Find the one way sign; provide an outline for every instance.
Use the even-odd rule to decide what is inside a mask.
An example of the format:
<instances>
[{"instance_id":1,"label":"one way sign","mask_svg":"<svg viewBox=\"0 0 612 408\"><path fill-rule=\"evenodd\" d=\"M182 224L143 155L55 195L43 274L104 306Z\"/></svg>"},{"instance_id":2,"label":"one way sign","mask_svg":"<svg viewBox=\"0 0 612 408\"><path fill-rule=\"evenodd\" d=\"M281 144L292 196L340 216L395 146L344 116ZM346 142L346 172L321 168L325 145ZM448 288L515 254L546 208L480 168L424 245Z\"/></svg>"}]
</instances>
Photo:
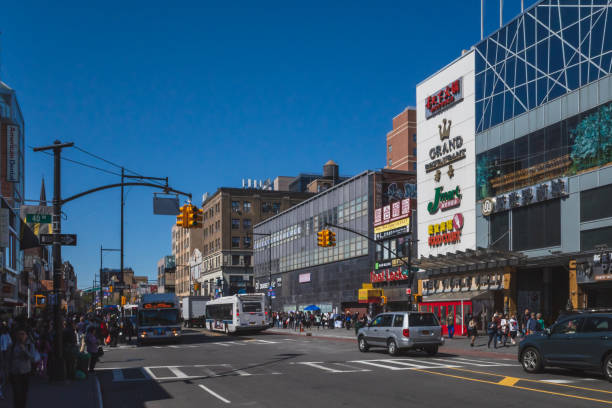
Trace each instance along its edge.
<instances>
[{"instance_id":1,"label":"one way sign","mask_svg":"<svg viewBox=\"0 0 612 408\"><path fill-rule=\"evenodd\" d=\"M51 245L57 242L61 244L59 245L66 246L77 246L77 234L40 234L40 241L41 245Z\"/></svg>"}]
</instances>

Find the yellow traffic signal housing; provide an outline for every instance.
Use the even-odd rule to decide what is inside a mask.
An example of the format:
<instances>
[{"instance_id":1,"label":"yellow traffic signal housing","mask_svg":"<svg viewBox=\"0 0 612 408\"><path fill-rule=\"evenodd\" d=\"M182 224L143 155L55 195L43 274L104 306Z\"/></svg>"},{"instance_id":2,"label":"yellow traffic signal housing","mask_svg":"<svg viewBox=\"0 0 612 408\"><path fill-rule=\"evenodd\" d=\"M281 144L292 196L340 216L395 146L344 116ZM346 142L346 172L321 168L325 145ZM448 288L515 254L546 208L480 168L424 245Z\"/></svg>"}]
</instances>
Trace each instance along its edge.
<instances>
[{"instance_id":1,"label":"yellow traffic signal housing","mask_svg":"<svg viewBox=\"0 0 612 408\"><path fill-rule=\"evenodd\" d=\"M331 247L335 246L336 244L336 234L333 232L328 230L328 246Z\"/></svg>"},{"instance_id":2,"label":"yellow traffic signal housing","mask_svg":"<svg viewBox=\"0 0 612 408\"><path fill-rule=\"evenodd\" d=\"M318 241L317 245L320 247L325 247L326 245L326 241L325 230L317 231Z\"/></svg>"},{"instance_id":3,"label":"yellow traffic signal housing","mask_svg":"<svg viewBox=\"0 0 612 408\"><path fill-rule=\"evenodd\" d=\"M113 286L109 286L109 292L112 293L113 291Z\"/></svg>"},{"instance_id":4,"label":"yellow traffic signal housing","mask_svg":"<svg viewBox=\"0 0 612 408\"><path fill-rule=\"evenodd\" d=\"M200 209L194 206L194 214L193 219L194 217L194 223L193 227L195 228L199 228L202 227L203 213L203 209Z\"/></svg>"},{"instance_id":5,"label":"yellow traffic signal housing","mask_svg":"<svg viewBox=\"0 0 612 408\"><path fill-rule=\"evenodd\" d=\"M126 296L121 296L121 304L123 307L126 303Z\"/></svg>"},{"instance_id":6,"label":"yellow traffic signal housing","mask_svg":"<svg viewBox=\"0 0 612 408\"><path fill-rule=\"evenodd\" d=\"M176 225L180 227L187 228L188 224L186 223L188 222L187 218L187 205L186 205L179 207L180 214L177 215L177 221Z\"/></svg>"},{"instance_id":7,"label":"yellow traffic signal housing","mask_svg":"<svg viewBox=\"0 0 612 408\"><path fill-rule=\"evenodd\" d=\"M35 307L40 308L44 308L46 305L46 297L43 295L35 295Z\"/></svg>"}]
</instances>

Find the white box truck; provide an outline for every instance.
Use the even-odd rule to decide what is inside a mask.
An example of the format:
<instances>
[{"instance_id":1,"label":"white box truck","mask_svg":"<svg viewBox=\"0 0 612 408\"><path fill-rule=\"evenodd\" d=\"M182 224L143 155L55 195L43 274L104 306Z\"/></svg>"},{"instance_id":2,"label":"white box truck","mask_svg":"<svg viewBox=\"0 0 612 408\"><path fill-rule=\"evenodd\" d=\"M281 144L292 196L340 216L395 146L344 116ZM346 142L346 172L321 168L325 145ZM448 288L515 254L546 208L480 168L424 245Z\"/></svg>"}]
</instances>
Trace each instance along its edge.
<instances>
[{"instance_id":1,"label":"white box truck","mask_svg":"<svg viewBox=\"0 0 612 408\"><path fill-rule=\"evenodd\" d=\"M182 316L185 327L205 327L206 317L205 318L206 304L210 298L203 296L189 296L182 298Z\"/></svg>"}]
</instances>

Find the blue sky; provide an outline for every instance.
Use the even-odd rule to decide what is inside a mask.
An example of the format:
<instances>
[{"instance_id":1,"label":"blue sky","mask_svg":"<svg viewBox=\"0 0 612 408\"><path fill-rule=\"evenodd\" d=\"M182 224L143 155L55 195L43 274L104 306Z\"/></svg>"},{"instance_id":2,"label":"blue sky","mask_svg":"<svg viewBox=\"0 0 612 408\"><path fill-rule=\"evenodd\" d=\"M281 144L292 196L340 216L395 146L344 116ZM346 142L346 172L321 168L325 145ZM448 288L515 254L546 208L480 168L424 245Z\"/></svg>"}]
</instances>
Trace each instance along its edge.
<instances>
[{"instance_id":1,"label":"blue sky","mask_svg":"<svg viewBox=\"0 0 612 408\"><path fill-rule=\"evenodd\" d=\"M226 2L182 1L173 6L161 1L50 2L4 1L0 18L0 78L16 90L25 117L27 146L49 145L56 139L74 142L80 147L147 176L169 177L172 187L193 193L198 206L203 192L214 192L218 186L240 186L243 178L263 179L303 172L318 172L328 158L337 161L344 176L385 165L385 134L390 130L392 117L408 106L415 106L415 85L454 59L480 39L480 0L428 2L400 1L270 2ZM119 248L119 190L108 190L66 204L63 232L78 234L78 247L65 247L62 256L76 267L80 287L90 286L99 266L99 247ZM126 188L125 265L133 267L136 273L156 278L156 262L171 251L170 229L176 218L152 215L152 188ZM117 182L116 176L64 162L62 188L64 197L101 185ZM38 199L41 179L45 177L48 198L52 197L52 158L28 150L26 154L26 199ZM498 26L498 1L486 0L485 36ZM118 170L73 149L64 156L110 170ZM504 2L505 21L519 14L520 0ZM108 252L104 257L104 266L119 267L119 255Z\"/></svg>"}]
</instances>

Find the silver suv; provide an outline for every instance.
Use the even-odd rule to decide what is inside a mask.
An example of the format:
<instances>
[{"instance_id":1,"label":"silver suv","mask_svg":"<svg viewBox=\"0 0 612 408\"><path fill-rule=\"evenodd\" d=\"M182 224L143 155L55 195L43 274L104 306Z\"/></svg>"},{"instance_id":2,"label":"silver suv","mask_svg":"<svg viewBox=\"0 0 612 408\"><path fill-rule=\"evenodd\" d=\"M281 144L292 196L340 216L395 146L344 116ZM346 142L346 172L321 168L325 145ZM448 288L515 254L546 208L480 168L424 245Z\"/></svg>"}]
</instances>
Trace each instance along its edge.
<instances>
[{"instance_id":1,"label":"silver suv","mask_svg":"<svg viewBox=\"0 0 612 408\"><path fill-rule=\"evenodd\" d=\"M436 355L439 346L444 344L444 339L439 321L433 313L413 312L391 312L378 315L369 325L360 329L357 334L359 350L366 353L370 347L378 346L387 348L390 355L396 355L401 350L406 349L423 350L430 355Z\"/></svg>"}]
</instances>

